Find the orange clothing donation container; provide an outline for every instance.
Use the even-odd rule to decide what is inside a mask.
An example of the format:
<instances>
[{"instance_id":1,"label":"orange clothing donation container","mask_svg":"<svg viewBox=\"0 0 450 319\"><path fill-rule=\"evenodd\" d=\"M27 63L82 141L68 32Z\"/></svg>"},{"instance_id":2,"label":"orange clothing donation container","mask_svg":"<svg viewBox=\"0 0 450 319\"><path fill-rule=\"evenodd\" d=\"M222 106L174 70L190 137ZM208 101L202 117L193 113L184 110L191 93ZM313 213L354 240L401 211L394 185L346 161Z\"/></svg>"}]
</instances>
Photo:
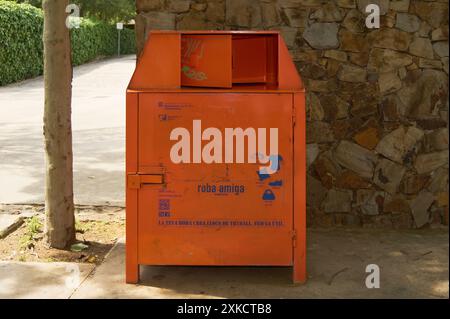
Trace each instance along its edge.
<instances>
[{"instance_id":1,"label":"orange clothing donation container","mask_svg":"<svg viewBox=\"0 0 450 319\"><path fill-rule=\"evenodd\" d=\"M306 277L305 259L306 247L306 202L305 97L303 85L282 38L277 31L152 31L149 36L127 90L126 113L126 282L133 283L139 282L139 265L258 266L293 266L293 282L304 282Z\"/></svg>"}]
</instances>

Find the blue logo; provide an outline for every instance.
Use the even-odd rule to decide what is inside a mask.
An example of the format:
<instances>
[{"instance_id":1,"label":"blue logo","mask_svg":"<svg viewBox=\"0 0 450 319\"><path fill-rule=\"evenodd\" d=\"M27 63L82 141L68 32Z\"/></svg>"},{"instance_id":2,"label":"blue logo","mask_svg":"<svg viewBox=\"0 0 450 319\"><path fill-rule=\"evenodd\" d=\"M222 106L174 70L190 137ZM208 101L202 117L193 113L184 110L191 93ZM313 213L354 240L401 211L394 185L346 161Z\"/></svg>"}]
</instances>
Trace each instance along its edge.
<instances>
[{"instance_id":1,"label":"blue logo","mask_svg":"<svg viewBox=\"0 0 450 319\"><path fill-rule=\"evenodd\" d=\"M262 199L265 200L270 201L275 200L275 196L273 192L271 191L273 190L267 189L266 189L263 194Z\"/></svg>"}]
</instances>

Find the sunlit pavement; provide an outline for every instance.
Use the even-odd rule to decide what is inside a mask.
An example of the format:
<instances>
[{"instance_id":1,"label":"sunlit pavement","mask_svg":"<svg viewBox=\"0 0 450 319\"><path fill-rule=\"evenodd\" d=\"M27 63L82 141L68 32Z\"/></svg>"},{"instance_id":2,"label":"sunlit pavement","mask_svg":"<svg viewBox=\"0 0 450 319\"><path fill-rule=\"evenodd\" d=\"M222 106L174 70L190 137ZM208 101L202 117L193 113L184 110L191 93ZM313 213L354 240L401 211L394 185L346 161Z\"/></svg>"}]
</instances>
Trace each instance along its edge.
<instances>
[{"instance_id":1,"label":"sunlit pavement","mask_svg":"<svg viewBox=\"0 0 450 319\"><path fill-rule=\"evenodd\" d=\"M205 267L141 266L141 281L139 285L125 284L125 246L123 241L118 243L103 263L75 291L71 298L270 298L449 298L448 265L448 229L414 231L336 228L333 229L308 229L307 248L307 263L308 281L302 285L292 285L292 271L290 267ZM368 265L377 265L379 269L379 288L367 289L366 278L371 274L365 271Z\"/></svg>"},{"instance_id":2,"label":"sunlit pavement","mask_svg":"<svg viewBox=\"0 0 450 319\"><path fill-rule=\"evenodd\" d=\"M135 67L135 56L124 56L90 63L74 68L72 102L73 148L74 154L74 188L75 204L99 204L124 205L125 99L125 91ZM44 102L43 77L37 78L0 88L0 203L42 203L44 199L45 165L43 136L42 131Z\"/></svg>"}]
</instances>

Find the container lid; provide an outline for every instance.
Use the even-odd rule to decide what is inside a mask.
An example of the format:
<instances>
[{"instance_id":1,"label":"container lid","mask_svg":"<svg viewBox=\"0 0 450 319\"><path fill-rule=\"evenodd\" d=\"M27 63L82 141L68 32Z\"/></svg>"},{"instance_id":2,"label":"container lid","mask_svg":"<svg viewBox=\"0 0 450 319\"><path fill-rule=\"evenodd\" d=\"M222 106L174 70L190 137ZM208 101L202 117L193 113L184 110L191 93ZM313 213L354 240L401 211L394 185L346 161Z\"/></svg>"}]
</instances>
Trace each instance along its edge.
<instances>
[{"instance_id":1,"label":"container lid","mask_svg":"<svg viewBox=\"0 0 450 319\"><path fill-rule=\"evenodd\" d=\"M156 90L208 91L214 90L225 91L303 91L303 84L284 42L278 31L167 31L150 31L144 50L138 59L137 66L129 85L128 89L138 91Z\"/></svg>"}]
</instances>

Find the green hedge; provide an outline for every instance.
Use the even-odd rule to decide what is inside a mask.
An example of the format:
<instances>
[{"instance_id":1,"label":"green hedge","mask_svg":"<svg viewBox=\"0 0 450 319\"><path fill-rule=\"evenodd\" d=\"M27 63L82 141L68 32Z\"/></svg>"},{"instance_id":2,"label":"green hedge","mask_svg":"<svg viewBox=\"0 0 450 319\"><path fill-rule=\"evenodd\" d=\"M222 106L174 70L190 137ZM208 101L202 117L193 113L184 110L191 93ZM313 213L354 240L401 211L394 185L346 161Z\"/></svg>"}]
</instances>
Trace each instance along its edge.
<instances>
[{"instance_id":1,"label":"green hedge","mask_svg":"<svg viewBox=\"0 0 450 319\"><path fill-rule=\"evenodd\" d=\"M43 23L43 11L30 5L0 0L0 86L40 75L43 70L43 45L42 41ZM71 33L72 51L72 60L74 65L85 63L99 57L117 54L117 31L114 25L83 19L79 29L72 29ZM135 40L134 31L125 28L121 32L121 54L130 54L135 52Z\"/></svg>"},{"instance_id":2,"label":"green hedge","mask_svg":"<svg viewBox=\"0 0 450 319\"><path fill-rule=\"evenodd\" d=\"M71 35L72 49L72 60L74 65L82 64L94 59L99 56L108 56L117 54L117 40L118 32L115 25L106 24L93 21L87 19L83 19L79 29L72 29ZM135 40L134 31L126 28L121 30L120 43L120 48L121 54L128 54L135 53Z\"/></svg>"},{"instance_id":3,"label":"green hedge","mask_svg":"<svg viewBox=\"0 0 450 319\"><path fill-rule=\"evenodd\" d=\"M42 73L43 63L42 56L43 46L41 36L43 29L43 16L42 11L30 5L22 4L16 4L12 2L0 1L0 86L5 84L40 75Z\"/></svg>"}]
</instances>

